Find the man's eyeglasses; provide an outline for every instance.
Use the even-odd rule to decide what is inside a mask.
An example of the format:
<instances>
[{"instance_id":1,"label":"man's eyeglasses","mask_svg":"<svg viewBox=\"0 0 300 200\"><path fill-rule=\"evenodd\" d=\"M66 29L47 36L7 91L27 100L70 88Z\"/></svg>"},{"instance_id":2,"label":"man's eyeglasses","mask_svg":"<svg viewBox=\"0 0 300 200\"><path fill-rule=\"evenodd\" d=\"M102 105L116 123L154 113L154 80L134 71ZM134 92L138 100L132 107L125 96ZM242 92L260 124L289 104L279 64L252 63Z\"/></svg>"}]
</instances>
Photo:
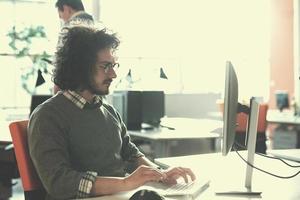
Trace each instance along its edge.
<instances>
[{"instance_id":1,"label":"man's eyeglasses","mask_svg":"<svg viewBox=\"0 0 300 200\"><path fill-rule=\"evenodd\" d=\"M105 73L109 73L107 72L111 69L115 69L114 70L118 69L120 65L119 63L115 63L105 62L106 63L101 63L96 66L103 68Z\"/></svg>"}]
</instances>

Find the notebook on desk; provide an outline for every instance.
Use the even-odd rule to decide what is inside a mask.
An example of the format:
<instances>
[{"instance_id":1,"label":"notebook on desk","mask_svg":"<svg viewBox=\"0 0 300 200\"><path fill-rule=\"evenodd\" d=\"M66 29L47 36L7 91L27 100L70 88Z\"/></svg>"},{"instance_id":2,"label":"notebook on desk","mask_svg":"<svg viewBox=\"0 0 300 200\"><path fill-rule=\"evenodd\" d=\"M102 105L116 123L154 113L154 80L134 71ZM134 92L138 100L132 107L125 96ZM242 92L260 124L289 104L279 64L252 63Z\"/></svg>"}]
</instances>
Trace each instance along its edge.
<instances>
[{"instance_id":1,"label":"notebook on desk","mask_svg":"<svg viewBox=\"0 0 300 200\"><path fill-rule=\"evenodd\" d=\"M193 199L200 195L202 192L206 190L209 186L210 181L207 179L200 179L202 180L197 180L193 182L187 183L181 182L177 184L172 186L168 186L161 183L153 182L147 184L143 186L142 185L142 189L154 190L155 191L161 195L165 197L170 197L181 196L190 197Z\"/></svg>"}]
</instances>

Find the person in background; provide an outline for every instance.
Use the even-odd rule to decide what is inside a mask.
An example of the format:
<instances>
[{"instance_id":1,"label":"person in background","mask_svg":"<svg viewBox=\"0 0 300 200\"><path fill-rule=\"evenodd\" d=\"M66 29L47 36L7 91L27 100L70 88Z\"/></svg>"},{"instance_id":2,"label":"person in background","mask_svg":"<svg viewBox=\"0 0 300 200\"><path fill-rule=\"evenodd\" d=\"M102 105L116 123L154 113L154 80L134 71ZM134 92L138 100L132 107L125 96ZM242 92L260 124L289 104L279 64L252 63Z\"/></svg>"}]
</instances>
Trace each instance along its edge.
<instances>
[{"instance_id":1,"label":"person in background","mask_svg":"<svg viewBox=\"0 0 300 200\"><path fill-rule=\"evenodd\" d=\"M182 178L187 182L196 178L191 169L182 167L175 167L162 170L157 165L146 158L132 142L125 126L119 114L113 106L104 101L103 97L108 94L111 83L117 76L116 71L119 65L116 61L115 52L120 43L115 34L110 33L105 29L99 30L90 27L76 26L70 28L64 37L62 47L58 49L53 77L54 81L62 90L35 109L30 117L28 129L28 141L30 155L38 174L47 193L47 200L78 198L113 194L118 192L132 190L148 182L157 181L172 185L177 183L177 178ZM132 172L127 171L128 164L135 166Z\"/></svg>"},{"instance_id":2,"label":"person in background","mask_svg":"<svg viewBox=\"0 0 300 200\"><path fill-rule=\"evenodd\" d=\"M57 0L55 6L58 10L59 18L63 20L64 24L64 26L67 26L73 23L76 24L86 23L89 24L93 24L94 22L93 18L90 14L86 13L82 2L81 0Z\"/></svg>"},{"instance_id":3,"label":"person in background","mask_svg":"<svg viewBox=\"0 0 300 200\"><path fill-rule=\"evenodd\" d=\"M63 45L62 44L62 40L63 36L67 33L68 27L79 25L93 26L94 25L94 21L92 16L86 12L85 11L84 6L81 0L57 0L55 6L57 9L59 17L63 22L63 26L59 34L58 42L57 44L57 48L58 48ZM57 85L54 85L54 94L56 94L60 89Z\"/></svg>"}]
</instances>

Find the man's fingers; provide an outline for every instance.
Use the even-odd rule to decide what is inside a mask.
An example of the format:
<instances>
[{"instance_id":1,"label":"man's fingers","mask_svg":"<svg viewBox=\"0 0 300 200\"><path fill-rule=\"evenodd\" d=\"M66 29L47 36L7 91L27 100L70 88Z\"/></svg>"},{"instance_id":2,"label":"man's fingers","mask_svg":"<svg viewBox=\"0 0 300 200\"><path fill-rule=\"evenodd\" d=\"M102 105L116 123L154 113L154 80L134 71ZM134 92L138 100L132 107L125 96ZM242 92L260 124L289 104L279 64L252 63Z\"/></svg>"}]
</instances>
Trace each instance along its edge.
<instances>
[{"instance_id":1,"label":"man's fingers","mask_svg":"<svg viewBox=\"0 0 300 200\"><path fill-rule=\"evenodd\" d=\"M191 169L187 168L183 168L184 171L190 176L192 181L194 181L196 178L195 174L193 173Z\"/></svg>"},{"instance_id":2,"label":"man's fingers","mask_svg":"<svg viewBox=\"0 0 300 200\"><path fill-rule=\"evenodd\" d=\"M167 178L163 180L163 184L164 183L168 185L173 185L177 184L177 183L176 179L171 178Z\"/></svg>"},{"instance_id":3,"label":"man's fingers","mask_svg":"<svg viewBox=\"0 0 300 200\"><path fill-rule=\"evenodd\" d=\"M147 176L145 177L149 180L158 181L164 179L164 175L165 177L164 173L163 173L160 171L154 168L148 167L146 167L141 170L143 170L142 172L142 176Z\"/></svg>"},{"instance_id":4,"label":"man's fingers","mask_svg":"<svg viewBox=\"0 0 300 200\"><path fill-rule=\"evenodd\" d=\"M176 178L182 177L187 184L188 181L188 176L190 177L193 182L196 178L195 174L188 168L178 167L175 168L171 169L167 174L168 177L172 177L174 179L178 179Z\"/></svg>"}]
</instances>

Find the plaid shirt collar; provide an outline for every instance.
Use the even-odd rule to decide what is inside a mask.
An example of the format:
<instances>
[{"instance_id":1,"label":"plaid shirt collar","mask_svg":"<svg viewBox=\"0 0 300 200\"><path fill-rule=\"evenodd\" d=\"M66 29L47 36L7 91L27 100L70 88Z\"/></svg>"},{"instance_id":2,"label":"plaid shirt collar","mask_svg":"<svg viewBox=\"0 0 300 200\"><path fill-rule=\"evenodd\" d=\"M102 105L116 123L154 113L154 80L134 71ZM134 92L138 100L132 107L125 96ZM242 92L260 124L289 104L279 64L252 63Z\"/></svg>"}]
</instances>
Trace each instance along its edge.
<instances>
[{"instance_id":1,"label":"plaid shirt collar","mask_svg":"<svg viewBox=\"0 0 300 200\"><path fill-rule=\"evenodd\" d=\"M77 92L69 90L67 90L63 92L63 95L68 99L74 103L75 105L81 109L92 108L99 108L102 104L102 97L97 95L98 96L95 96L92 103L90 103L79 94Z\"/></svg>"}]
</instances>

